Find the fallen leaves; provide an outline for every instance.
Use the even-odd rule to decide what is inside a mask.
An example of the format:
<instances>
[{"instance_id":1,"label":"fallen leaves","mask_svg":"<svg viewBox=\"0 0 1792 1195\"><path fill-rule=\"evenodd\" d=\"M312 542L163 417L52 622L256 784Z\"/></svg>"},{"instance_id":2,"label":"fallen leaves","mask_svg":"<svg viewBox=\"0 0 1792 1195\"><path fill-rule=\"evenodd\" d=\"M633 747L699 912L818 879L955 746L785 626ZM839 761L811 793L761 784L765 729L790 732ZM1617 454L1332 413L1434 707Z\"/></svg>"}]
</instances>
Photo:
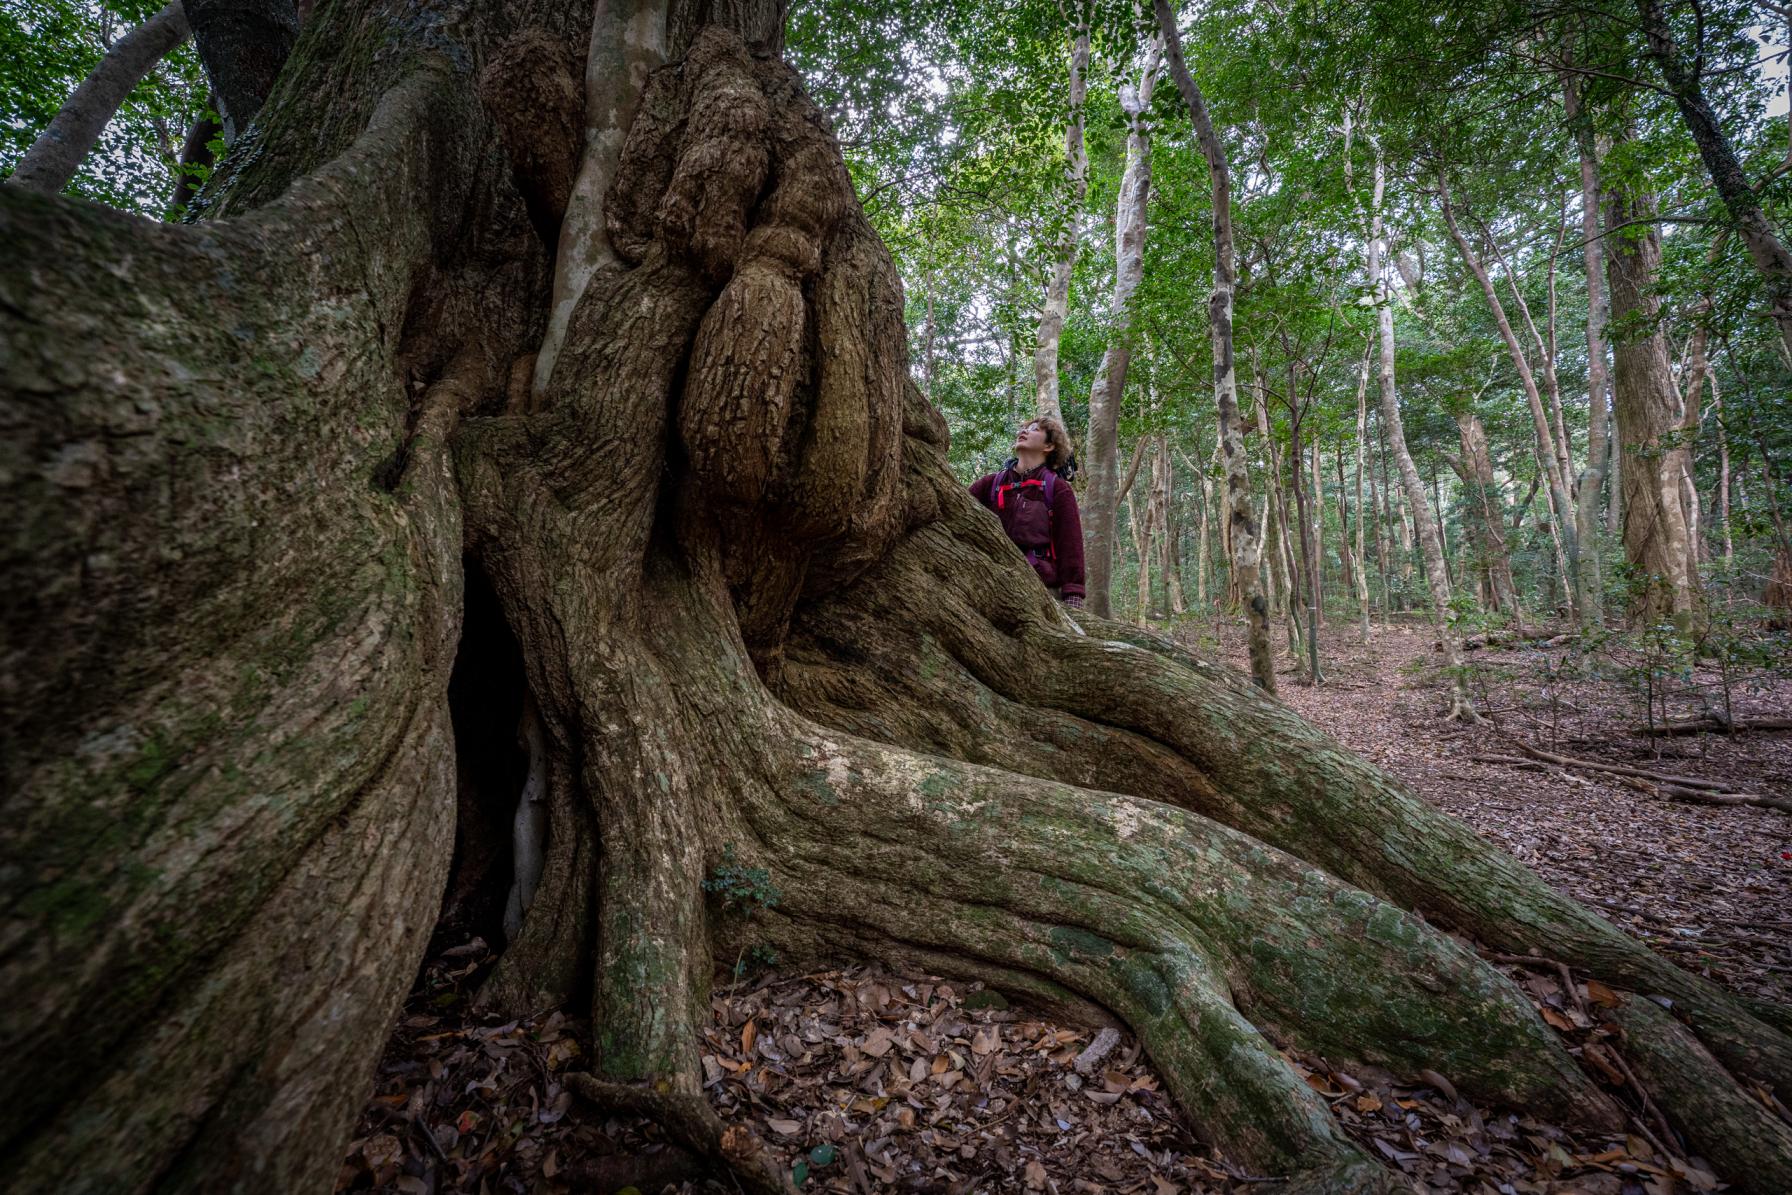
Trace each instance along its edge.
<instances>
[{"instance_id":1,"label":"fallen leaves","mask_svg":"<svg viewBox=\"0 0 1792 1195\"><path fill-rule=\"evenodd\" d=\"M875 1195L886 1191L954 1195L1038 1192L1050 1195L1255 1195L1263 1184L1197 1142L1133 1039L1110 1029L1082 1029L1045 1022L975 987L863 969L764 978L749 987L718 990L703 1038L704 1086L732 1138L761 1142L781 1159L806 1194ZM430 963L400 1023L338 1178L337 1190L427 1195L554 1195L617 1190L672 1156L655 1125L596 1113L557 1081L570 1062L589 1056L587 1027L558 1013L518 1022L439 1012L466 1002L439 1000L472 980L465 950ZM1643 1138L1585 1141L1520 1113L1477 1109L1461 1101L1447 1076L1427 1071L1406 1084L1370 1067L1337 1068L1309 1056L1288 1055L1288 1063L1327 1103L1344 1131L1427 1195L1684 1195L1716 1190L1716 1178L1697 1160L1663 1157ZM1516 970L1514 977L1538 1004L1567 1013L1617 995L1588 983L1569 993L1552 974ZM1616 1086L1623 1078L1604 1025L1592 1020L1567 1043ZM723 1184L662 1179L639 1190L727 1195ZM1075 1069L1100 1039L1099 1062Z\"/></svg>"}]
</instances>

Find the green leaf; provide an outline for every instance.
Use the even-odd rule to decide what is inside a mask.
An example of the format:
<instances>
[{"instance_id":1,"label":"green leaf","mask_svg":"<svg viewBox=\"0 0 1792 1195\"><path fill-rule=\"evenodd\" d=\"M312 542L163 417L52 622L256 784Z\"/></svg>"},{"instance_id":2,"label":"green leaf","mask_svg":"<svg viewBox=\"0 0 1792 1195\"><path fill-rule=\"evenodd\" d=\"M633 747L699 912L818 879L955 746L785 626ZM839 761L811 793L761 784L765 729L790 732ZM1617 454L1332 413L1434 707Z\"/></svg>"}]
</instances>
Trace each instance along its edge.
<instances>
[{"instance_id":1,"label":"green leaf","mask_svg":"<svg viewBox=\"0 0 1792 1195\"><path fill-rule=\"evenodd\" d=\"M814 1147L809 1153L809 1160L817 1168L829 1166L837 1159L837 1148L832 1144L825 1144Z\"/></svg>"},{"instance_id":2,"label":"green leaf","mask_svg":"<svg viewBox=\"0 0 1792 1195\"><path fill-rule=\"evenodd\" d=\"M809 1176L809 1167L807 1161L799 1160L792 1168L791 1175L793 1184L799 1187L806 1183Z\"/></svg>"}]
</instances>

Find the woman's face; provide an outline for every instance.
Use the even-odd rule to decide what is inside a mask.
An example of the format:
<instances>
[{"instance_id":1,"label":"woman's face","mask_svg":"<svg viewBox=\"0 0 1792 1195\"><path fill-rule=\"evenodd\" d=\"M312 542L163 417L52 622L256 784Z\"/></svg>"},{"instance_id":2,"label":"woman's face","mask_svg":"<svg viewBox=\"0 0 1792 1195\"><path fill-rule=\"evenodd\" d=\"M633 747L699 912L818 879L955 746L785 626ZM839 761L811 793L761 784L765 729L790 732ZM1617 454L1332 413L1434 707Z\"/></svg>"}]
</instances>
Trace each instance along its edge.
<instances>
[{"instance_id":1,"label":"woman's face","mask_svg":"<svg viewBox=\"0 0 1792 1195\"><path fill-rule=\"evenodd\" d=\"M1024 450L1049 455L1051 445L1046 430L1034 421L1019 426L1013 447L1016 452Z\"/></svg>"}]
</instances>

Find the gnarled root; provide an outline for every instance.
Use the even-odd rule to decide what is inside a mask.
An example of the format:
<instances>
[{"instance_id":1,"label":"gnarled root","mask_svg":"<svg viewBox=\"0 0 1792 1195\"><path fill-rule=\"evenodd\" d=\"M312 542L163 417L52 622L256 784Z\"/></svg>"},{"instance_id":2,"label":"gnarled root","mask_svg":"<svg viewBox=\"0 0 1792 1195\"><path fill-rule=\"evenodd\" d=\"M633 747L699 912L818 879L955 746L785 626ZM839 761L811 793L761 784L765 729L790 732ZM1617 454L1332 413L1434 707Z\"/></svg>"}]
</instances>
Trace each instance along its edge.
<instances>
[{"instance_id":1,"label":"gnarled root","mask_svg":"<svg viewBox=\"0 0 1792 1195\"><path fill-rule=\"evenodd\" d=\"M796 1190L783 1166L769 1153L756 1135L742 1126L726 1126L700 1093L660 1091L646 1086L605 1082L587 1073L577 1072L566 1075L567 1086L602 1110L646 1117L663 1127L676 1141L715 1167L735 1177L743 1190L759 1195L790 1195Z\"/></svg>"}]
</instances>

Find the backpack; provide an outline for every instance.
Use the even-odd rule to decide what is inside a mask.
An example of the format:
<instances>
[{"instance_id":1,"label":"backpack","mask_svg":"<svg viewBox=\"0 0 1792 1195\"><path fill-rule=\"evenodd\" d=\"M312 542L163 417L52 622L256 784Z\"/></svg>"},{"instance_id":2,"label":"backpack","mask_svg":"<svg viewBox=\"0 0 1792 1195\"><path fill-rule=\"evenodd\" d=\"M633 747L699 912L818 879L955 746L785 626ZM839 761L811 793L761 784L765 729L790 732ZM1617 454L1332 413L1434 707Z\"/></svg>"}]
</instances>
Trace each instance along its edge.
<instances>
[{"instance_id":1,"label":"backpack","mask_svg":"<svg viewBox=\"0 0 1792 1195\"><path fill-rule=\"evenodd\" d=\"M1047 546L1046 555L1055 568L1055 516L1053 510L1056 484L1059 480L1055 471L1048 466L1044 468L1041 476L1022 482L1012 481L1002 482L1001 477L1013 477L1015 461L1009 460L998 477L998 483L995 487L995 509L999 512L1004 510L1009 491L1037 487L1041 488L1047 516ZM1031 559L1036 554L1030 548L1025 554Z\"/></svg>"}]
</instances>

